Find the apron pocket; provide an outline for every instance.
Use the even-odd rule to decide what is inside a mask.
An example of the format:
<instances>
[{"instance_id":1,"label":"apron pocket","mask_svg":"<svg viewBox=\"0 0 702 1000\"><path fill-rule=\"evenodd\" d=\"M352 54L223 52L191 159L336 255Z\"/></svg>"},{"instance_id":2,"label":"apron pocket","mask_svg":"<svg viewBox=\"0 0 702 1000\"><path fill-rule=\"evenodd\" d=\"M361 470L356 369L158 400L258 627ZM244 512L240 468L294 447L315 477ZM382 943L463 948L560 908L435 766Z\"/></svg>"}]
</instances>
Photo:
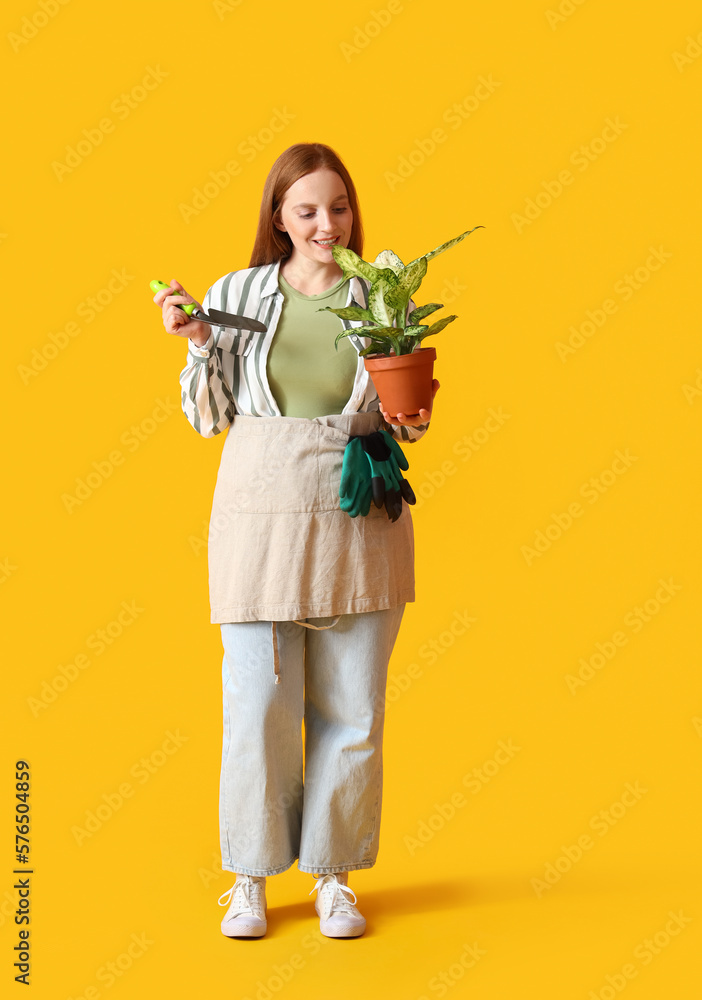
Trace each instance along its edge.
<instances>
[{"instance_id":1,"label":"apron pocket","mask_svg":"<svg viewBox=\"0 0 702 1000\"><path fill-rule=\"evenodd\" d=\"M326 490L320 498L319 454L318 447L319 428L311 421L296 421L294 426L288 418L235 416L224 444L215 490L215 506L231 512L258 513L306 513L334 509L333 499Z\"/></svg>"}]
</instances>

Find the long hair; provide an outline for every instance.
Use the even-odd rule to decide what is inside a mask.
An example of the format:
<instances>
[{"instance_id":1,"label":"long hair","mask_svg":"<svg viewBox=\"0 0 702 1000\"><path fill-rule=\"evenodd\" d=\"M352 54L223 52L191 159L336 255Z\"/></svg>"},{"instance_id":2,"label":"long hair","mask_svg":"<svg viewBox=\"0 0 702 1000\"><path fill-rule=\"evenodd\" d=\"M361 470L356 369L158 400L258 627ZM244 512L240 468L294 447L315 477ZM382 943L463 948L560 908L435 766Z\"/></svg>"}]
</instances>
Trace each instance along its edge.
<instances>
[{"instance_id":1,"label":"long hair","mask_svg":"<svg viewBox=\"0 0 702 1000\"><path fill-rule=\"evenodd\" d=\"M331 169L341 177L346 187L350 207L353 214L353 222L348 247L362 257L364 234L355 186L343 162L332 148L322 143L299 143L291 146L280 154L271 168L264 185L256 237L249 264L252 267L276 262L291 255L293 247L289 234L278 229L274 224L274 218L280 220L280 208L286 192L300 177L321 168Z\"/></svg>"}]
</instances>

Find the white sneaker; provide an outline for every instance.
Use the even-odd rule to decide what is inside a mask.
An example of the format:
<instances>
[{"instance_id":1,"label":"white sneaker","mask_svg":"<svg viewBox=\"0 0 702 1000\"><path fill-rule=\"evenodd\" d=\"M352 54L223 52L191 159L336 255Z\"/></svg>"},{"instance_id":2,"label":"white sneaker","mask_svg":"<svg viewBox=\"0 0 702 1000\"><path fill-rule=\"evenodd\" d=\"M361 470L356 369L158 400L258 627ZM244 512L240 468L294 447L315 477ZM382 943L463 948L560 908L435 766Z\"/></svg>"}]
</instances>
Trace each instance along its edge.
<instances>
[{"instance_id":1,"label":"white sneaker","mask_svg":"<svg viewBox=\"0 0 702 1000\"><path fill-rule=\"evenodd\" d=\"M261 937L266 933L267 925L266 876L259 877L238 874L234 885L218 899L219 905L226 905L231 897L231 905L221 923L222 934L231 937Z\"/></svg>"},{"instance_id":2,"label":"white sneaker","mask_svg":"<svg viewBox=\"0 0 702 1000\"><path fill-rule=\"evenodd\" d=\"M327 873L317 879L314 887L309 894L319 889L315 904L315 908L320 918L320 932L329 937L353 937L361 935L366 927L366 920L344 894L352 895L354 904L357 900L355 893L346 885L348 876L344 871L337 873Z\"/></svg>"}]
</instances>

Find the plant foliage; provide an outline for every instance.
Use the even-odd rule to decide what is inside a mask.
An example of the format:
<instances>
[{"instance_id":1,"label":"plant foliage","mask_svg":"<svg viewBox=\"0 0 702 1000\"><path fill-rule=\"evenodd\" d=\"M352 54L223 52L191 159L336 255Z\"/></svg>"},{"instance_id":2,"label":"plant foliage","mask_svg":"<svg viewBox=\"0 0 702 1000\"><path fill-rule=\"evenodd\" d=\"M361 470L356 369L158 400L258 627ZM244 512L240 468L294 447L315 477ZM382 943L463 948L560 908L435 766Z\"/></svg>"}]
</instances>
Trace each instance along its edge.
<instances>
[{"instance_id":1,"label":"plant foliage","mask_svg":"<svg viewBox=\"0 0 702 1000\"><path fill-rule=\"evenodd\" d=\"M335 339L336 349L342 338L354 334L370 338L372 344L359 353L363 356L372 354L391 355L411 354L429 336L438 333L458 316L450 315L428 325L421 322L434 311L443 307L441 303L431 303L414 309L407 315L409 301L420 286L427 271L428 261L458 243L480 226L476 226L405 265L391 249L380 251L373 263L366 262L350 249L339 246L330 247L333 257L342 270L344 280L356 276L370 281L368 308L349 306L342 308L325 307L317 311L330 311L343 320L363 321L365 326L342 330Z\"/></svg>"}]
</instances>

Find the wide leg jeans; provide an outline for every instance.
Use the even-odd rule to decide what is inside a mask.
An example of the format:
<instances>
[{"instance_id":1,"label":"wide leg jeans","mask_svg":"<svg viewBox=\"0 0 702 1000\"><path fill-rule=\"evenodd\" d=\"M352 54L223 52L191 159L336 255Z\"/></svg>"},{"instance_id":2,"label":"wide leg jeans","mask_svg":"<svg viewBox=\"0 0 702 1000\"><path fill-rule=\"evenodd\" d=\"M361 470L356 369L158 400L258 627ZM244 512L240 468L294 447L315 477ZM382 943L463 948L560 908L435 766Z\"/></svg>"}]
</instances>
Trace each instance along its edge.
<instances>
[{"instance_id":1,"label":"wide leg jeans","mask_svg":"<svg viewBox=\"0 0 702 1000\"><path fill-rule=\"evenodd\" d=\"M276 622L280 680L277 684L271 664L271 621L251 621L220 624L223 644L223 742L219 808L222 869L242 874L271 875L287 870L297 858L299 870L315 874L372 867L377 860L382 800L383 767L382 748L388 663L399 629L405 604L388 609L297 621ZM304 719L304 759L302 728Z\"/></svg>"}]
</instances>

